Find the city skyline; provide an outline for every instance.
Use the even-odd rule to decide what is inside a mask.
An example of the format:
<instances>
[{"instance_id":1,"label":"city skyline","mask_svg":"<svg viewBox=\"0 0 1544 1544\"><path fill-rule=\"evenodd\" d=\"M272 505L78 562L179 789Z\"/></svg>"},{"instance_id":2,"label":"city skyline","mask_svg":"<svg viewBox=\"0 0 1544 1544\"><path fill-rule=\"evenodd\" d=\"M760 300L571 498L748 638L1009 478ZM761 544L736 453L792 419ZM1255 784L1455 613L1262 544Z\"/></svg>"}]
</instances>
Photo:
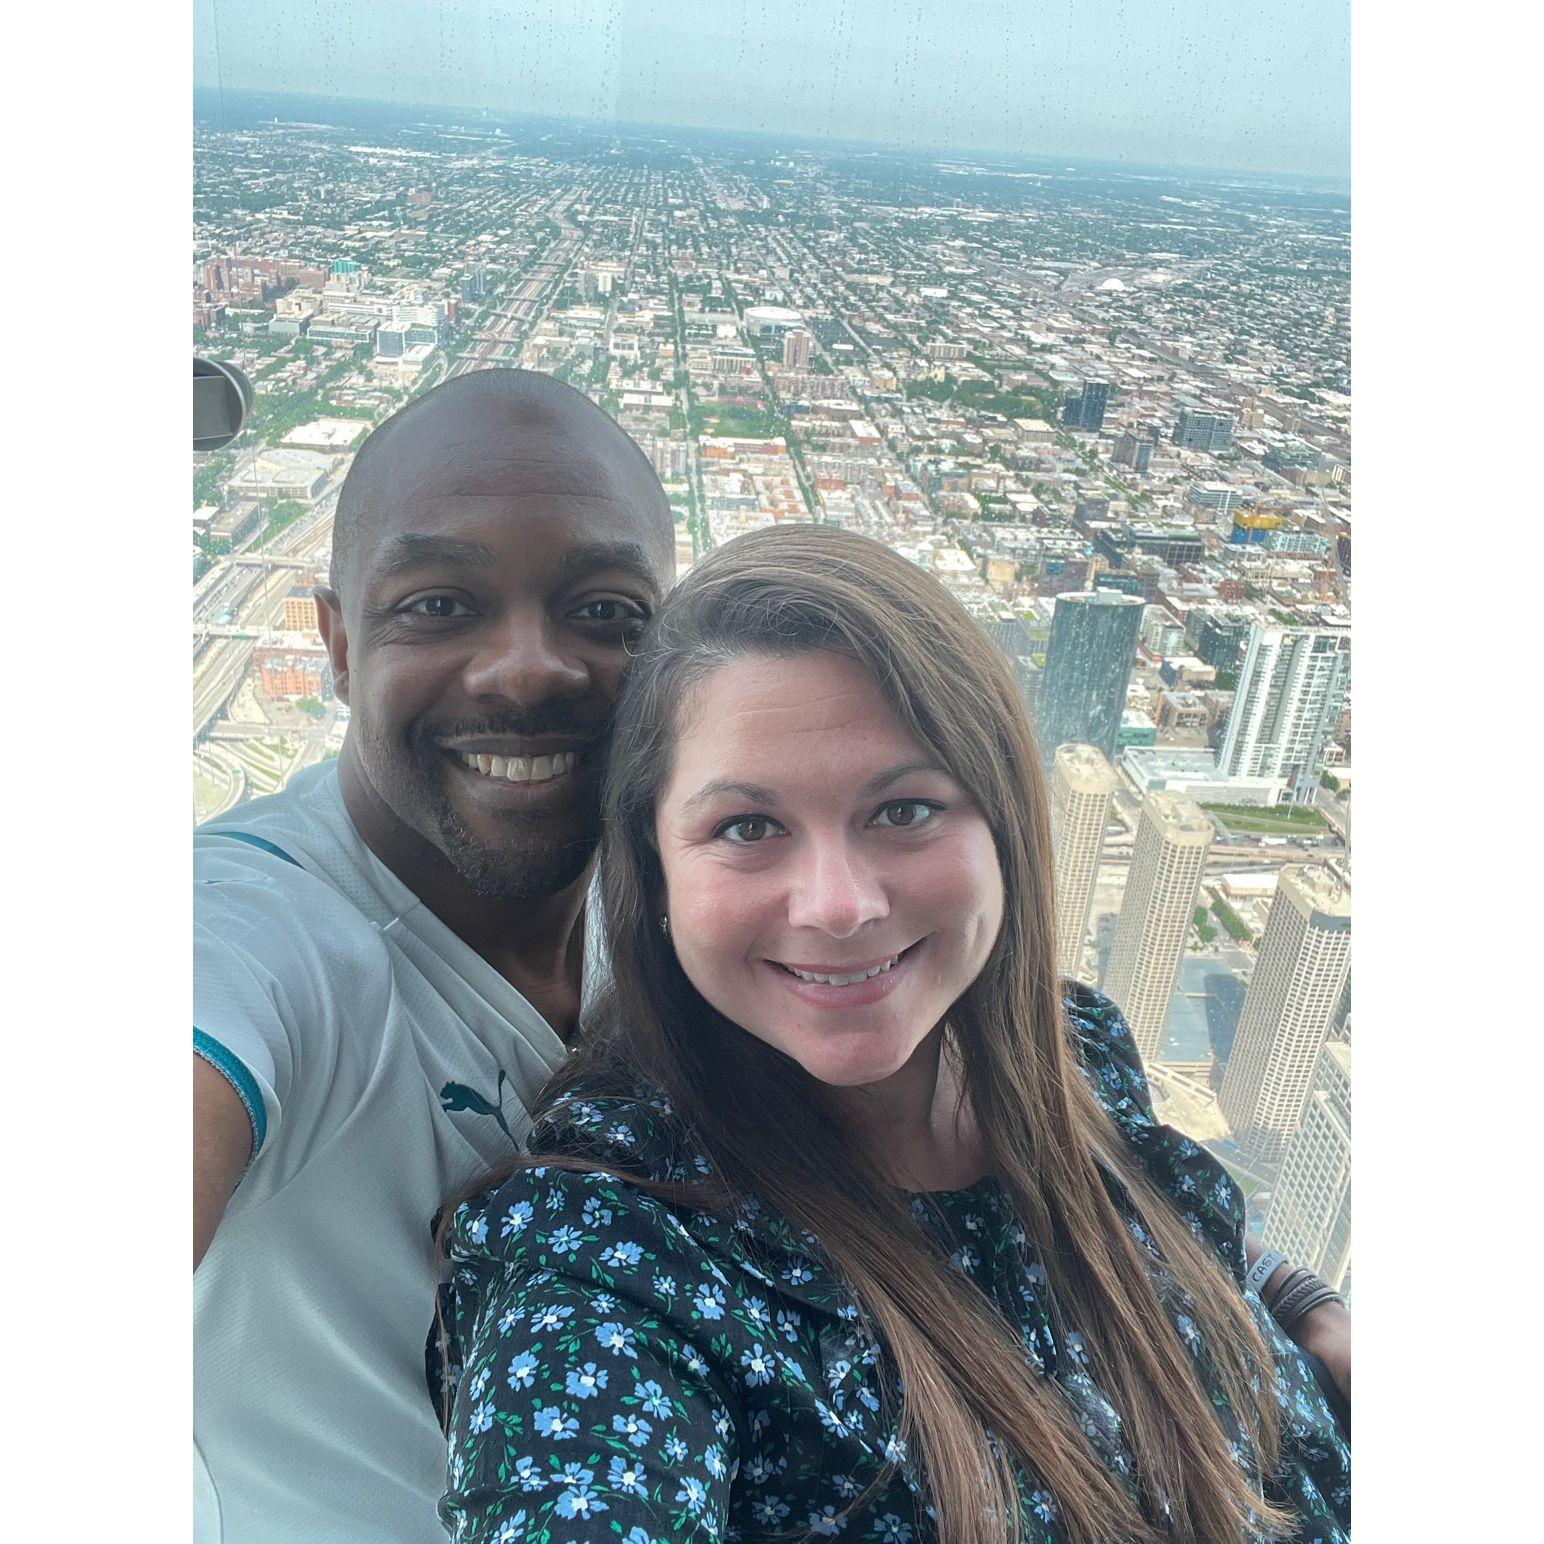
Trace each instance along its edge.
<instances>
[{"instance_id":1,"label":"city skyline","mask_svg":"<svg viewBox=\"0 0 1544 1544\"><path fill-rule=\"evenodd\" d=\"M352 455L371 427L440 381L491 366L540 370L582 389L638 442L675 511L678 572L741 533L781 522L827 522L877 539L946 586L1006 659L1047 754L1060 975L1105 989L1127 1009L1161 1118L1210 1148L1240 1176L1257 1227L1277 1177L1277 1157L1245 1154L1218 1101L1251 991L1258 1023L1265 934L1284 870L1304 866L1349 881L1352 714L1344 676L1264 667L1258 634L1344 639L1350 611L1349 216L1343 199L1241 178L1137 174L1128 167L1005 177L972 160L708 132L679 135L317 103L230 95L196 122L192 302L195 351L241 367L258 394L238 442L193 461L194 819L258 798L338 752L348 729L308 595L326 576L331 516ZM1230 726L1247 719L1276 758L1224 756ZM1156 807L1188 808L1189 852L1154 827ZM1098 776L1075 775L1060 742L1082 746Z\"/></svg>"},{"instance_id":2,"label":"city skyline","mask_svg":"<svg viewBox=\"0 0 1544 1544\"><path fill-rule=\"evenodd\" d=\"M195 86L217 92L249 90L490 114L516 114L640 129L733 131L928 150L1328 179L1344 185L1349 177L1349 8L1344 0L1273 0L1245 11L1216 0L1176 8L1159 0L1121 0L1039 7L1033 16L986 3L895 8L881 0L791 0L770 29L757 9L686 0L659 12L612 0L491 7L473 0L443 0L436 6L321 0L304 8L199 0L195 13Z\"/></svg>"}]
</instances>

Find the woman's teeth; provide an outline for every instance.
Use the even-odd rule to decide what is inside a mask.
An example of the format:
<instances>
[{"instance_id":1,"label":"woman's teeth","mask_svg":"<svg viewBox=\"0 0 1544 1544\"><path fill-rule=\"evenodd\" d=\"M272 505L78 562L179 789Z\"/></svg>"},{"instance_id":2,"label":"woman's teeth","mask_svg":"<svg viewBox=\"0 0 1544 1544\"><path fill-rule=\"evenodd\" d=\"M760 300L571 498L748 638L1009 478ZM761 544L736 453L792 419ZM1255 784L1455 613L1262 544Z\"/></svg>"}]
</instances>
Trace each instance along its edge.
<instances>
[{"instance_id":1,"label":"woman's teeth","mask_svg":"<svg viewBox=\"0 0 1544 1544\"><path fill-rule=\"evenodd\" d=\"M801 971L785 964L782 968L800 979L805 981L836 986L846 986L870 979L887 972L898 963L900 955L895 955L885 962L869 970L847 974L830 974Z\"/></svg>"},{"instance_id":2,"label":"woman's teeth","mask_svg":"<svg viewBox=\"0 0 1544 1544\"><path fill-rule=\"evenodd\" d=\"M486 776L516 782L541 782L550 780L571 770L577 759L577 752L568 751L549 756L525 757L507 757L456 753L463 765Z\"/></svg>"}]
</instances>

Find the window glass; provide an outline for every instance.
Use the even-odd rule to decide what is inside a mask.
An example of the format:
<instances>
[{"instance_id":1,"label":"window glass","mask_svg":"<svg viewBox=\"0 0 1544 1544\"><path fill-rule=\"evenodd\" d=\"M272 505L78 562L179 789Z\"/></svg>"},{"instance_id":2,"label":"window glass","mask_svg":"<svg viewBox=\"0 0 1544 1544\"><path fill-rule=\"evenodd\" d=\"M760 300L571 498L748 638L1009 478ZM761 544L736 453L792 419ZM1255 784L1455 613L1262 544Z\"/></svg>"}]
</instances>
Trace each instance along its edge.
<instances>
[{"instance_id":1,"label":"window glass","mask_svg":"<svg viewBox=\"0 0 1544 1544\"><path fill-rule=\"evenodd\" d=\"M1347 9L1342 0L1036 6L795 0L778 8L702 4L201 0L198 12L192 303L195 353L241 366L258 393L246 431L193 466L194 810L200 820L276 790L300 769L337 754L346 726L318 634L311 589L325 581L332 512L353 451L373 424L443 379L493 365L545 370L586 390L645 447L676 509L681 565L736 534L777 520L823 520L876 535L952 587L1011 661L1042 735L1056 840L1063 971L1113 995L1133 1024L1163 1117L1205 1142L1233 1168L1266 1239L1343 1284L1349 1277L1350 630L1351 522Z\"/></svg>"}]
</instances>

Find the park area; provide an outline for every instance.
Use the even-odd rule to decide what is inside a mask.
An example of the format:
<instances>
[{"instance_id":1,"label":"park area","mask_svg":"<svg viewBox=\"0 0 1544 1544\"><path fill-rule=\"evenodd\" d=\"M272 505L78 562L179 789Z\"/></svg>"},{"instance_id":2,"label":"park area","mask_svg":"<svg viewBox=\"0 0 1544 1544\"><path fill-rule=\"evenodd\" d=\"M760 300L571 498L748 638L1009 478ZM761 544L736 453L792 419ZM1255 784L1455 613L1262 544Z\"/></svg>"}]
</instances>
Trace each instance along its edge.
<instances>
[{"instance_id":1,"label":"park area","mask_svg":"<svg viewBox=\"0 0 1544 1544\"><path fill-rule=\"evenodd\" d=\"M1206 804L1202 807L1227 827L1230 832L1291 837L1316 836L1327 830L1327 822L1315 808L1300 805L1250 806L1219 804Z\"/></svg>"}]
</instances>

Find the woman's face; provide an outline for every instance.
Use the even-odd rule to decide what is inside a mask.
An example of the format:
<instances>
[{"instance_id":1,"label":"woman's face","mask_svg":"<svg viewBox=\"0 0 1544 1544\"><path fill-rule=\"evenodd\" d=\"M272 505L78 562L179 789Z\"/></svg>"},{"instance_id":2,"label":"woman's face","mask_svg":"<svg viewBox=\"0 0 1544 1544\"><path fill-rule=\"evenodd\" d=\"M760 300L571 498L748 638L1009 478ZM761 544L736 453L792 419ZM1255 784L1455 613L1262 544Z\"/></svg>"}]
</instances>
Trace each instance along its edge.
<instances>
[{"instance_id":1,"label":"woman's face","mask_svg":"<svg viewBox=\"0 0 1544 1544\"><path fill-rule=\"evenodd\" d=\"M721 667L695 691L656 818L672 942L684 971L704 998L729 1019L789 1056L819 1081L842 1088L874 1084L898 1072L982 970L1001 927L1004 891L988 822L955 781L904 730L865 671L842 655L813 652L792 657L751 657Z\"/></svg>"}]
</instances>

